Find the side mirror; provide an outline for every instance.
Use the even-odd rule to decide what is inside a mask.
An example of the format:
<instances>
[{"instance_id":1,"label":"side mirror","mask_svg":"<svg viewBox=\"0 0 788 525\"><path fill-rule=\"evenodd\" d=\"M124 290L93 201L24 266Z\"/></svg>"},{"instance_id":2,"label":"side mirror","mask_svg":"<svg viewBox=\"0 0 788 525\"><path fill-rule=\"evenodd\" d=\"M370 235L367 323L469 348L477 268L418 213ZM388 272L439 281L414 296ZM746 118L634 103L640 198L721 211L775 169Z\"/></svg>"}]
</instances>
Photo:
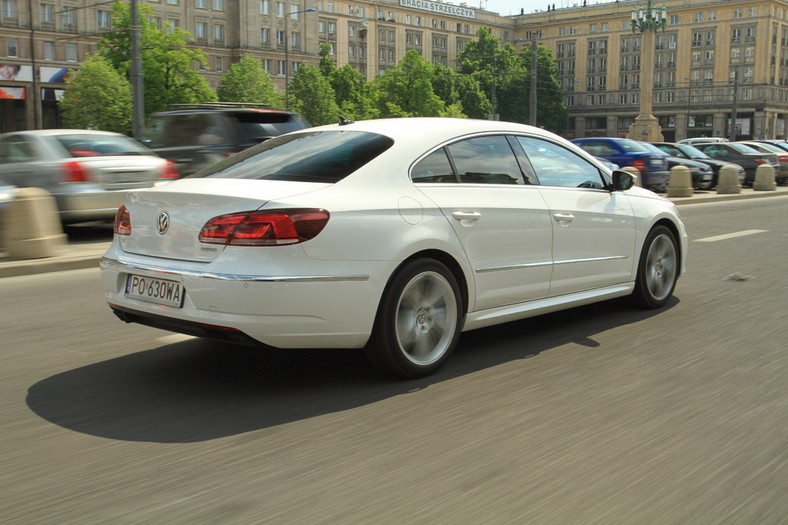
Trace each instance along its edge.
<instances>
[{"instance_id":1,"label":"side mirror","mask_svg":"<svg viewBox=\"0 0 788 525\"><path fill-rule=\"evenodd\" d=\"M612 187L613 191L625 191L631 188L635 185L636 180L634 175L626 171L620 170L615 170L612 174Z\"/></svg>"}]
</instances>

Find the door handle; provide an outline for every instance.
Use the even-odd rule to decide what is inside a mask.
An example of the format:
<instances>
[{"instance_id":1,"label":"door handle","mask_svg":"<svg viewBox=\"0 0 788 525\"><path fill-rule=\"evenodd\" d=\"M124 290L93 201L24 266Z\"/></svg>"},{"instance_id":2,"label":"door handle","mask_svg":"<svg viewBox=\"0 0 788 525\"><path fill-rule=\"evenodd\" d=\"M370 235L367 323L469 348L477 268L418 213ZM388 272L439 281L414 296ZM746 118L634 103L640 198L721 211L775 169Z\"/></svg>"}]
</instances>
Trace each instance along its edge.
<instances>
[{"instance_id":1,"label":"door handle","mask_svg":"<svg viewBox=\"0 0 788 525\"><path fill-rule=\"evenodd\" d=\"M565 213L555 213L553 216L556 221L561 222L572 222L575 218L573 214Z\"/></svg>"},{"instance_id":2,"label":"door handle","mask_svg":"<svg viewBox=\"0 0 788 525\"><path fill-rule=\"evenodd\" d=\"M477 212L466 212L456 211L452 213L453 218L460 221L467 220L471 220L475 221L481 218L481 213Z\"/></svg>"}]
</instances>

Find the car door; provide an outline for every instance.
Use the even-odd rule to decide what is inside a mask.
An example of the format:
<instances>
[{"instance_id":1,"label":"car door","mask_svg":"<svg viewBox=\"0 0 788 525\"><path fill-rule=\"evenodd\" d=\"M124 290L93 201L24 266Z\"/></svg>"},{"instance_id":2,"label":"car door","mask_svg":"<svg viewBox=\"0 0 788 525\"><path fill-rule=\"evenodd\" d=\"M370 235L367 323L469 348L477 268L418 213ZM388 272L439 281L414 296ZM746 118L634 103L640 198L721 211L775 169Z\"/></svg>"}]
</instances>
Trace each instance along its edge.
<instances>
[{"instance_id":1,"label":"car door","mask_svg":"<svg viewBox=\"0 0 788 525\"><path fill-rule=\"evenodd\" d=\"M535 137L518 136L516 141L522 147L539 183L538 187L549 208L553 233L553 268L550 291L550 296L555 296L629 282L633 277L636 266L635 254L636 234L634 213L628 196L621 192L610 192L598 167L576 153L556 143Z\"/></svg>"},{"instance_id":2,"label":"car door","mask_svg":"<svg viewBox=\"0 0 788 525\"><path fill-rule=\"evenodd\" d=\"M411 177L417 188L435 203L451 225L463 247L474 272L476 298L471 297L470 310L477 310L514 304L547 297L552 269L552 225L546 204L537 187L532 185L525 179L509 142L505 135L485 135L462 140L437 149L416 163L411 171Z\"/></svg>"}]
</instances>

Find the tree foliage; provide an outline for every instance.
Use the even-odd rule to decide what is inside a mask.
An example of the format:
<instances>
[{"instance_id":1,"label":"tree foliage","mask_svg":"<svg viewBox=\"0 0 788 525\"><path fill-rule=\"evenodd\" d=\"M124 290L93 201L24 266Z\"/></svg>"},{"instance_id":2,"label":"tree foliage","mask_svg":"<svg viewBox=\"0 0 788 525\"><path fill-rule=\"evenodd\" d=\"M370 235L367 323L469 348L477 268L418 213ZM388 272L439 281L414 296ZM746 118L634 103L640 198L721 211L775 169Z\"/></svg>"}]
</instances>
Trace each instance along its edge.
<instances>
[{"instance_id":1,"label":"tree foliage","mask_svg":"<svg viewBox=\"0 0 788 525\"><path fill-rule=\"evenodd\" d=\"M336 103L334 91L329 82L321 73L319 68L303 64L295 73L289 87L289 93L292 97L292 107L308 122L314 126L336 122L340 113L339 109Z\"/></svg>"},{"instance_id":2,"label":"tree foliage","mask_svg":"<svg viewBox=\"0 0 788 525\"><path fill-rule=\"evenodd\" d=\"M138 25L140 29L140 50L143 72L144 103L146 116L178 103L196 103L216 100L216 95L205 80L193 66L205 62L205 56L201 50L187 48L187 44L191 39L191 35L182 29L173 27L167 22L164 29L158 29L153 19L154 11L149 5L141 4L138 8ZM103 34L96 46L99 53L107 59L120 72L125 75L129 75L131 60L130 29L132 25L130 7L122 2L118 1L112 4L112 23L114 31Z\"/></svg>"},{"instance_id":3,"label":"tree foliage","mask_svg":"<svg viewBox=\"0 0 788 525\"><path fill-rule=\"evenodd\" d=\"M63 98L59 103L65 125L70 128L93 129L123 133L129 135L132 127L132 88L130 82L114 69L108 61L99 55L93 55L84 61L77 72L72 71L66 79L66 85Z\"/></svg>"},{"instance_id":4,"label":"tree foliage","mask_svg":"<svg viewBox=\"0 0 788 525\"><path fill-rule=\"evenodd\" d=\"M284 105L280 94L276 92L272 81L269 75L262 66L261 62L250 55L246 55L242 60L232 65L226 73L221 77L217 92L219 100L225 102L233 102L265 104L274 109L282 109Z\"/></svg>"},{"instance_id":5,"label":"tree foliage","mask_svg":"<svg viewBox=\"0 0 788 525\"><path fill-rule=\"evenodd\" d=\"M434 73L432 65L424 61L423 57L415 50L409 50L397 66L388 70L373 81L372 103L382 118L421 116L429 117L448 116L458 116L462 115L456 104L451 106L447 109L446 104L433 91L432 82Z\"/></svg>"}]
</instances>

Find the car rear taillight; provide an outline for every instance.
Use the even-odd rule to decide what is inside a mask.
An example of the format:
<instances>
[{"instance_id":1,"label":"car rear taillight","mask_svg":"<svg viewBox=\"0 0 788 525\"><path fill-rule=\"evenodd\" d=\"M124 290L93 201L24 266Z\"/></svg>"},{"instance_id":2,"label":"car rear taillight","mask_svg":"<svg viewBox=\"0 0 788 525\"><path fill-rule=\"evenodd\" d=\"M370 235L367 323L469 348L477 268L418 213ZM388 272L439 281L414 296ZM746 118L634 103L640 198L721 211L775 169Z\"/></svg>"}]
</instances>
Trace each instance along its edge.
<instances>
[{"instance_id":1,"label":"car rear taillight","mask_svg":"<svg viewBox=\"0 0 788 525\"><path fill-rule=\"evenodd\" d=\"M114 224L114 233L120 235L131 235L131 230L130 215L125 205L121 205L118 210L115 217Z\"/></svg>"},{"instance_id":2,"label":"car rear taillight","mask_svg":"<svg viewBox=\"0 0 788 525\"><path fill-rule=\"evenodd\" d=\"M164 167L163 172L162 178L167 179L173 179L178 178L179 174L178 173L176 163L168 159L167 159Z\"/></svg>"},{"instance_id":3,"label":"car rear taillight","mask_svg":"<svg viewBox=\"0 0 788 525\"><path fill-rule=\"evenodd\" d=\"M788 163L788 155L781 155L778 157L778 161L781 163Z\"/></svg>"},{"instance_id":4,"label":"car rear taillight","mask_svg":"<svg viewBox=\"0 0 788 525\"><path fill-rule=\"evenodd\" d=\"M634 167L640 171L645 171L646 169L646 165L644 160L640 159L637 159L633 161L633 167Z\"/></svg>"},{"instance_id":5,"label":"car rear taillight","mask_svg":"<svg viewBox=\"0 0 788 525\"><path fill-rule=\"evenodd\" d=\"M63 165L64 171L63 182L84 182L88 181L87 171L83 165L78 161L69 161Z\"/></svg>"},{"instance_id":6,"label":"car rear taillight","mask_svg":"<svg viewBox=\"0 0 788 525\"><path fill-rule=\"evenodd\" d=\"M282 209L276 210L255 211L224 215L213 218L204 225L199 235L199 241L204 243L240 246L270 246L294 244L310 240L319 234L328 222L329 213L321 209Z\"/></svg>"},{"instance_id":7,"label":"car rear taillight","mask_svg":"<svg viewBox=\"0 0 788 525\"><path fill-rule=\"evenodd\" d=\"M762 159L756 159L755 163L759 165L762 164L766 164L767 162L766 160Z\"/></svg>"}]
</instances>

